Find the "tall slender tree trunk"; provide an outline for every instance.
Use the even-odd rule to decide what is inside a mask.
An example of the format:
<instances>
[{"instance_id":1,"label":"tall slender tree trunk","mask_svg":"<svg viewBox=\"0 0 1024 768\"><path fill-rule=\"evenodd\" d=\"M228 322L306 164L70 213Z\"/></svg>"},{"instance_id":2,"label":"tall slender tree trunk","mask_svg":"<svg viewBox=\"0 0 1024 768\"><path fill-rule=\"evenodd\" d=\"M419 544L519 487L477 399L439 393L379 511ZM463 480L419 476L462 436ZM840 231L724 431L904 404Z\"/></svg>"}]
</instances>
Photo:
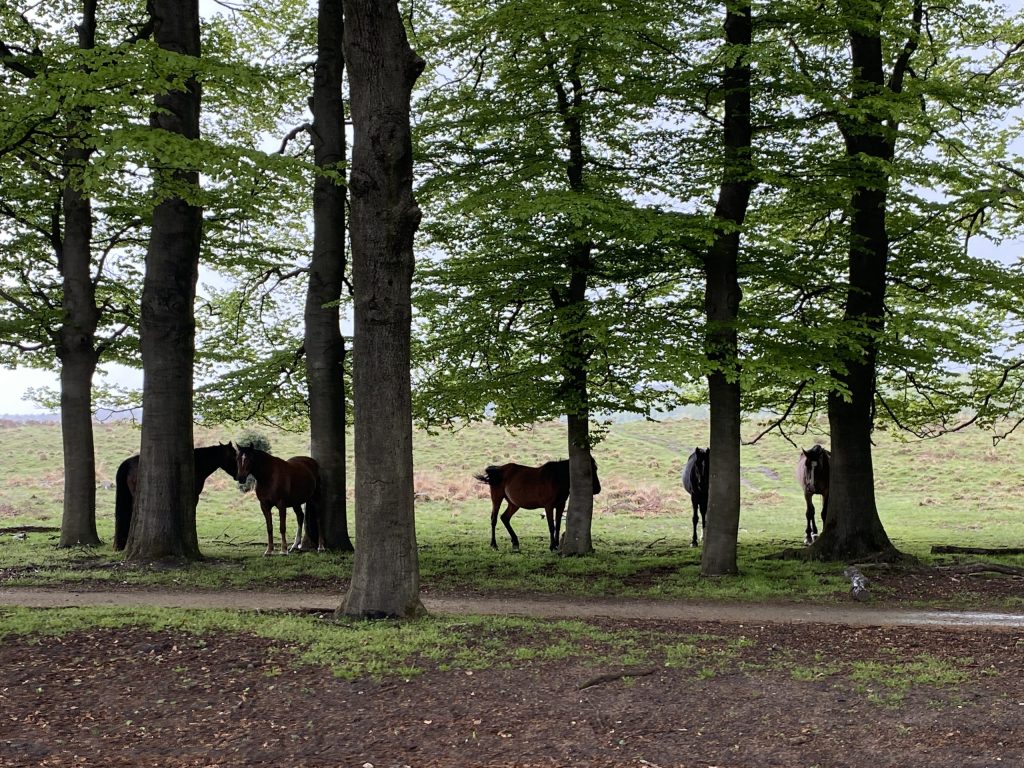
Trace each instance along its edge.
<instances>
[{"instance_id":1,"label":"tall slender tree trunk","mask_svg":"<svg viewBox=\"0 0 1024 768\"><path fill-rule=\"evenodd\" d=\"M741 298L738 274L740 234L753 188L751 105L751 72L747 53L752 41L751 5L747 2L726 5L725 40L729 49L723 79L725 92L723 141L725 149L723 179L715 211L716 230L714 242L705 260L706 281L705 306L707 321L706 350L712 369L708 376L710 405L710 454L707 529L702 552L701 573L706 576L738 573L737 542L740 512L741 387L739 377L737 322Z\"/></svg>"},{"instance_id":2,"label":"tall slender tree trunk","mask_svg":"<svg viewBox=\"0 0 1024 768\"><path fill-rule=\"evenodd\" d=\"M882 34L882 6L857 0L844 0L841 6L847 22L852 62L850 116L837 121L846 143L848 164L858 181L851 198L848 287L843 321L851 340L847 345L845 370L832 373L849 393L831 392L828 401L832 459L830 478L829 512L821 535L811 547L810 557L831 560L871 557L889 559L900 556L884 530L876 506L871 444L878 344L884 325L884 304L889 247L886 216L889 183L888 167L894 159L898 122L889 116L887 104L900 91L921 31L923 12L922 0L914 0L910 37L901 49L887 83L885 73Z\"/></svg>"},{"instance_id":3,"label":"tall slender tree trunk","mask_svg":"<svg viewBox=\"0 0 1024 768\"><path fill-rule=\"evenodd\" d=\"M590 411L587 373L592 353L592 343L587 329L589 309L587 289L593 267L593 241L582 240L568 244L566 266L569 278L566 288L555 287L550 293L564 329L560 334L560 356L563 375L561 394L567 418L567 435L570 475L570 494L566 511L565 533L559 544L560 555L579 556L592 553L593 486L589 427ZM564 130L568 157L566 176L570 191L585 193L585 158L582 114L584 91L579 69L582 52L576 48L570 58L568 76L569 92L556 71L553 58L547 63L554 85L558 110Z\"/></svg>"},{"instance_id":4,"label":"tall slender tree trunk","mask_svg":"<svg viewBox=\"0 0 1024 768\"><path fill-rule=\"evenodd\" d=\"M202 231L202 209L185 195L198 192L198 171L157 169L153 171L158 204L154 207L142 297L140 335L144 375L140 467L135 511L125 552L126 559L133 560L171 557L190 560L200 558L195 517L193 431L193 369L195 345L194 305ZM198 0L150 0L156 42L161 48L196 58L200 55ZM200 88L191 78L185 88L156 98L159 111L151 115L151 126L192 139L199 138Z\"/></svg>"},{"instance_id":5,"label":"tall slender tree trunk","mask_svg":"<svg viewBox=\"0 0 1024 768\"><path fill-rule=\"evenodd\" d=\"M321 536L327 550L353 551L347 523L346 434L346 413L344 369L345 346L340 327L340 303L344 281L346 224L344 185L318 173L314 182L313 220L314 224L313 250L305 312L305 358L309 391L311 451L321 470ZM320 0L318 11L318 52L313 91L313 139L315 162L319 169L344 173L346 148L342 84L344 66L343 45L343 0ZM315 542L307 540L306 546L315 546Z\"/></svg>"},{"instance_id":6,"label":"tall slender tree trunk","mask_svg":"<svg viewBox=\"0 0 1024 768\"><path fill-rule=\"evenodd\" d=\"M567 330L561 334L562 349L560 355L563 372L561 393L567 416L567 430L570 477L570 493L566 510L565 533L559 544L559 553L564 556L579 556L593 553L592 526L594 500L589 425L588 367L591 353L591 345L586 328L589 305L586 296L586 291L591 263L591 243L581 243L574 249L569 260L570 278L568 290L563 293L553 291L553 298Z\"/></svg>"},{"instance_id":7,"label":"tall slender tree trunk","mask_svg":"<svg viewBox=\"0 0 1024 768\"><path fill-rule=\"evenodd\" d=\"M65 185L62 193L63 237L58 260L63 282L63 315L57 354L61 362L61 422L64 463L64 500L59 546L98 545L100 541L96 527L95 461L92 416L92 380L98 361L95 336L99 317L91 271L93 226L91 200L80 191L81 174L91 155L90 148L76 143L74 136L91 118L87 111L74 116L71 144L65 153ZM79 47L87 50L94 48L96 27L96 0L84 0L82 21L78 27Z\"/></svg>"},{"instance_id":8,"label":"tall slender tree trunk","mask_svg":"<svg viewBox=\"0 0 1024 768\"><path fill-rule=\"evenodd\" d=\"M355 310L354 369L356 538L358 542L350 588L340 609L346 615L370 617L411 617L425 612L419 597L419 572L414 507L410 354L413 237L422 216L412 192L413 173L410 122L411 89L425 64L409 47L396 0L345 0L345 57L348 64L354 134L350 188L352 206L351 225Z\"/></svg>"}]
</instances>

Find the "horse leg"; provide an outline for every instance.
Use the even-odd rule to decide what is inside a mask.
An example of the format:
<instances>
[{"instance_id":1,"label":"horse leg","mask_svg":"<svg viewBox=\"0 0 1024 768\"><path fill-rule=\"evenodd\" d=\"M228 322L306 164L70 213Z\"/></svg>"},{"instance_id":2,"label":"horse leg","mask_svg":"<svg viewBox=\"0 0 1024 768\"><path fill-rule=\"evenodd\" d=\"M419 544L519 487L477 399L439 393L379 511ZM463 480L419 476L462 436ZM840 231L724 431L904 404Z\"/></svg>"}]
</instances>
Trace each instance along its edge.
<instances>
[{"instance_id":1,"label":"horse leg","mask_svg":"<svg viewBox=\"0 0 1024 768\"><path fill-rule=\"evenodd\" d=\"M518 506L509 501L507 506L501 517L502 522L509 534L511 539L513 551L518 552L520 547L518 538L511 526L510 519L519 508Z\"/></svg>"},{"instance_id":2,"label":"horse leg","mask_svg":"<svg viewBox=\"0 0 1024 768\"><path fill-rule=\"evenodd\" d=\"M554 545L551 550L557 550L560 544L560 530L565 506L564 501L561 505L556 505L555 511Z\"/></svg>"},{"instance_id":3,"label":"horse leg","mask_svg":"<svg viewBox=\"0 0 1024 768\"><path fill-rule=\"evenodd\" d=\"M293 507L295 513L297 524L297 531L292 545L289 549L290 552L296 549L301 549L301 545L303 532L303 527L305 518L301 504L298 504Z\"/></svg>"},{"instance_id":4,"label":"horse leg","mask_svg":"<svg viewBox=\"0 0 1024 768\"><path fill-rule=\"evenodd\" d=\"M496 550L497 546L495 534L499 508L501 507L502 499L492 500L491 527L491 540L490 545L492 549Z\"/></svg>"},{"instance_id":5,"label":"horse leg","mask_svg":"<svg viewBox=\"0 0 1024 768\"><path fill-rule=\"evenodd\" d=\"M815 522L815 511L812 499L812 494L805 492L806 510L806 517L807 523L805 531L805 545L810 545L817 538L818 532Z\"/></svg>"},{"instance_id":6,"label":"horse leg","mask_svg":"<svg viewBox=\"0 0 1024 768\"><path fill-rule=\"evenodd\" d=\"M554 513L554 507L545 507L545 513L549 531L549 549L554 552L558 547L558 535L555 530Z\"/></svg>"},{"instance_id":7,"label":"horse leg","mask_svg":"<svg viewBox=\"0 0 1024 768\"><path fill-rule=\"evenodd\" d=\"M286 532L287 510L286 506L283 505L278 507L279 513L279 524L281 540L282 554L287 554L288 552Z\"/></svg>"},{"instance_id":8,"label":"horse leg","mask_svg":"<svg viewBox=\"0 0 1024 768\"><path fill-rule=\"evenodd\" d=\"M272 519L272 507L270 504L261 502L261 507L265 520L267 532L267 548L265 552L265 556L273 555L274 551L274 537Z\"/></svg>"},{"instance_id":9,"label":"horse leg","mask_svg":"<svg viewBox=\"0 0 1024 768\"><path fill-rule=\"evenodd\" d=\"M693 509L692 518L693 533L692 536L691 547L698 547L697 527L699 515L699 500L694 496L691 500Z\"/></svg>"}]
</instances>

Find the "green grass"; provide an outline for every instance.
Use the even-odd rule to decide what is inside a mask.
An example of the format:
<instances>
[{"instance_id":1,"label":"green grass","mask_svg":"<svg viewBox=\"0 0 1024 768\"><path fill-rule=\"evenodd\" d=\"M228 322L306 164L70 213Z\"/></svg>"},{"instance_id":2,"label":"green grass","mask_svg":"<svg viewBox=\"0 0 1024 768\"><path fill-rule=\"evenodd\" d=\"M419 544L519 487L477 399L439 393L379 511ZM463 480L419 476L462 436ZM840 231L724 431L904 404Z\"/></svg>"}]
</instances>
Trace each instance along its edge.
<instances>
[{"instance_id":1,"label":"green grass","mask_svg":"<svg viewBox=\"0 0 1024 768\"><path fill-rule=\"evenodd\" d=\"M488 464L513 460L530 464L566 456L564 424L545 424L513 434L489 425L475 425L453 433L415 435L416 516L422 582L434 591L527 591L547 594L660 598L846 601L848 586L840 565L797 563L766 558L784 548L801 546L804 525L803 500L792 474L798 451L775 435L742 450L743 492L738 548L740 577L700 579L698 550L689 547L691 506L678 477L694 445L707 445L707 422L684 420L615 424L595 451L604 491L596 498L593 528L594 556L562 559L548 552L546 526L539 511L520 510L512 521L522 541L522 553L511 553L507 535L499 524L497 553L489 549L489 503L484 486L471 478ZM874 454L879 512L895 546L932 564L950 561L929 554L935 543L991 547L1024 545L1024 487L1017 468L1024 465L1024 442L1012 437L994 448L987 433L971 431L924 443L902 443L880 432ZM107 547L56 549L57 533L0 534L0 566L5 584L103 583L198 589L261 587L342 589L350 574L351 557L335 554L263 557L266 530L254 494L241 494L233 480L219 471L207 482L196 517L204 561L179 570L130 566ZM32 424L0 429L0 527L59 526L63 488L60 429L55 425ZM110 542L113 525L113 480L118 463L138 449L139 431L121 422L96 426L98 529L103 540ZM272 452L282 456L308 453L308 436L271 432ZM237 438L229 430L196 431L199 445ZM1024 566L1023 557L1007 557L1000 561Z\"/></svg>"}]
</instances>

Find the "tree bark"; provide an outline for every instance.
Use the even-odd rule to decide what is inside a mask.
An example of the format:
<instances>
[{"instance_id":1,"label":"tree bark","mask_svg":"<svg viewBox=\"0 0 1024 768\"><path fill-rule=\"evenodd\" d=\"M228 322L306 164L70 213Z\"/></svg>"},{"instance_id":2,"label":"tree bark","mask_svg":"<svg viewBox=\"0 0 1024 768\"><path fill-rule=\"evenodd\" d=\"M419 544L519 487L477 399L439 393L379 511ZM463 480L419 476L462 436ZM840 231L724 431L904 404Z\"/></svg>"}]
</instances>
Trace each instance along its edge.
<instances>
[{"instance_id":1,"label":"tree bark","mask_svg":"<svg viewBox=\"0 0 1024 768\"><path fill-rule=\"evenodd\" d=\"M195 341L194 305L202 231L202 209L183 195L198 192L199 180L197 170L153 168L154 188L158 202L153 212L150 241L146 259L141 311L140 336L144 375L140 465L135 511L125 552L126 560L169 558L192 560L200 558L195 521L193 422L193 369ZM200 56L198 0L150 0L156 43L164 49L189 56ZM156 98L158 111L151 116L151 127L194 139L199 137L200 88L191 78L185 88Z\"/></svg>"},{"instance_id":2,"label":"tree bark","mask_svg":"<svg viewBox=\"0 0 1024 768\"><path fill-rule=\"evenodd\" d=\"M89 121L90 115L84 112L73 117L70 145L65 153L64 164L65 185L62 193L63 235L58 262L62 277L62 317L57 354L61 364L61 423L64 461L64 488L63 509L59 547L69 547L79 545L94 546L100 543L96 527L95 459L93 436L91 389L93 377L99 357L96 347L96 332L99 316L91 273L93 228L91 199L79 190L81 172L89 162L92 150L76 142L77 129ZM95 46L96 0L84 0L82 21L78 27L79 47L88 50Z\"/></svg>"},{"instance_id":3,"label":"tree bark","mask_svg":"<svg viewBox=\"0 0 1024 768\"><path fill-rule=\"evenodd\" d=\"M709 487L706 533L702 552L701 573L706 576L737 574L737 542L740 512L740 449L742 416L739 371L737 321L742 296L738 278L740 234L753 188L751 105L751 71L746 54L752 41L751 7L748 2L734 5L727 4L724 27L726 43L730 48L723 76L725 94L723 143L725 167L715 213L715 239L705 259L706 286L705 307L707 322L706 350L711 368L709 375L710 437Z\"/></svg>"},{"instance_id":4,"label":"tree bark","mask_svg":"<svg viewBox=\"0 0 1024 768\"><path fill-rule=\"evenodd\" d=\"M351 231L355 307L354 367L356 538L358 542L350 588L340 609L346 615L368 617L410 617L425 613L419 597L419 572L414 509L410 352L413 237L422 215L412 193L413 174L410 123L410 92L425 63L410 49L395 0L345 0L345 58L348 65L354 137L350 186L352 208Z\"/></svg>"},{"instance_id":5,"label":"tree bark","mask_svg":"<svg viewBox=\"0 0 1024 768\"><path fill-rule=\"evenodd\" d=\"M325 548L336 551L353 551L347 523L346 432L346 400L344 365L345 346L340 327L340 312L345 266L345 187L319 173L314 180L313 218L314 226L313 248L304 318L305 331L304 348L309 393L311 454L321 467L320 535ZM318 54L313 87L313 139L315 163L319 169L344 173L346 154L342 78L344 69L343 40L343 0L320 0L318 11ZM316 547L315 537L307 537L305 547Z\"/></svg>"}]
</instances>

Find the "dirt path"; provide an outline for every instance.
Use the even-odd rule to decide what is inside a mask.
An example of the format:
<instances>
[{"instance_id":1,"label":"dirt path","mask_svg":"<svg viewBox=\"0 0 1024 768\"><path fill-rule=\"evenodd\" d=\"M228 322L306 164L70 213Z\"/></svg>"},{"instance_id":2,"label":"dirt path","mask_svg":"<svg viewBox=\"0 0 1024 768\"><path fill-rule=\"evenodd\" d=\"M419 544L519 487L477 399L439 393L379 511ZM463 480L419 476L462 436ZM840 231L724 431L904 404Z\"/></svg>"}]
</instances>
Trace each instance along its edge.
<instances>
[{"instance_id":1,"label":"dirt path","mask_svg":"<svg viewBox=\"0 0 1024 768\"><path fill-rule=\"evenodd\" d=\"M866 627L895 626L918 626L980 628L1024 628L1024 615L1007 613L896 609L851 603L843 605L722 603L671 601L651 601L632 599L545 598L514 596L508 598L422 595L422 601L428 612L440 614L512 615L545 618L610 618L631 620L716 621L739 623L819 623ZM38 607L109 606L143 606L202 609L334 611L340 604L341 596L327 593L264 592L260 591L184 592L158 590L132 591L107 591L29 588L0 588L0 605Z\"/></svg>"}]
</instances>

